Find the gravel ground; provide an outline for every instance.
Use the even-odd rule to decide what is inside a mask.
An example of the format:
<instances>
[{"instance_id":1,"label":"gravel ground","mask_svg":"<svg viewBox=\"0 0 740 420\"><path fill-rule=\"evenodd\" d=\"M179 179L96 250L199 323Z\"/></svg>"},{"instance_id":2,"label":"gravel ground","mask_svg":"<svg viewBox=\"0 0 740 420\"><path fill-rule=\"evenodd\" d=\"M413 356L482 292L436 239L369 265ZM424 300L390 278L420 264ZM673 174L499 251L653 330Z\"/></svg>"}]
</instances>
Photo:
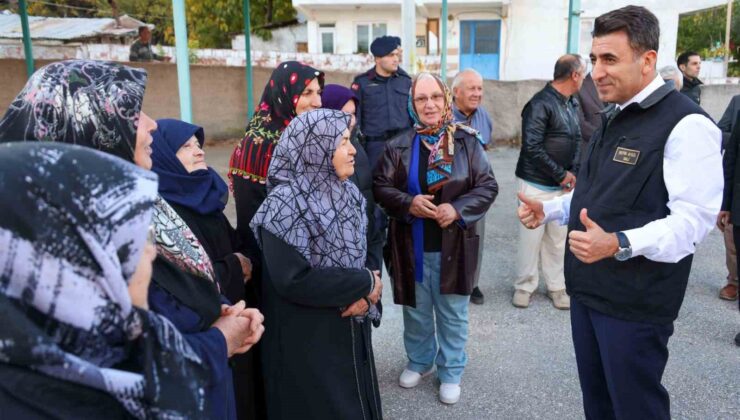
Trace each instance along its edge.
<instances>
[{"instance_id":1,"label":"gravel ground","mask_svg":"<svg viewBox=\"0 0 740 420\"><path fill-rule=\"evenodd\" d=\"M480 285L485 297L485 305L470 305L470 335L467 348L469 360L462 382L462 397L455 406L446 406L437 400L437 381L430 376L414 389L401 389L396 380L407 363L402 340L402 315L400 307L393 304L389 283L383 300L385 312L381 327L375 331L373 339L385 419L544 419L583 418L582 403L570 333L569 312L554 309L541 286L528 309L517 309L511 305L518 223L515 216L516 188L514 173L518 149L498 148L488 153L501 191L488 215L484 257ZM736 302L720 301L717 295L726 275L722 237L715 229L700 246L696 255L685 300L669 344L670 357L663 381L671 396L672 416L677 419L740 419L740 349L733 344L733 338L740 330L740 316ZM227 145L208 147L209 162L224 174L232 147ZM233 220L233 205L226 211Z\"/></svg>"}]
</instances>

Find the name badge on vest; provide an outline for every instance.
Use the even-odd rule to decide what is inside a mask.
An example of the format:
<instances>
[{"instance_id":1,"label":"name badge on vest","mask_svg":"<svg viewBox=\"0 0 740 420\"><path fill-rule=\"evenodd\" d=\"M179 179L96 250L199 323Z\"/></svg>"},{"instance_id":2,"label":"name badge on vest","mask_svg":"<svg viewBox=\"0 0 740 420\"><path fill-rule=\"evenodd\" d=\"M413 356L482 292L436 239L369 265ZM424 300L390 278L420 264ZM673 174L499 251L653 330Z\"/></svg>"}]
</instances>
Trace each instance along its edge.
<instances>
[{"instance_id":1,"label":"name badge on vest","mask_svg":"<svg viewBox=\"0 0 740 420\"><path fill-rule=\"evenodd\" d=\"M617 147L613 160L617 162L632 165L636 165L640 154L640 150L634 150L621 147Z\"/></svg>"}]
</instances>

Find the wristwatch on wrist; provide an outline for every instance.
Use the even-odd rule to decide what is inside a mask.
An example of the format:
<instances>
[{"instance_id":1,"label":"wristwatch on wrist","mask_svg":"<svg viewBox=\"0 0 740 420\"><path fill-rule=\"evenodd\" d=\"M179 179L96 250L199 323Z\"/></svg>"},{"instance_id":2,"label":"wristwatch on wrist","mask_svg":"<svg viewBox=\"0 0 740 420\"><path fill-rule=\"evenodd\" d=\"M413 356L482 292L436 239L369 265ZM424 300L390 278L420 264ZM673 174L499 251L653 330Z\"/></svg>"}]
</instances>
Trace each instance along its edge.
<instances>
[{"instance_id":1,"label":"wristwatch on wrist","mask_svg":"<svg viewBox=\"0 0 740 420\"><path fill-rule=\"evenodd\" d=\"M622 232L615 232L619 243L619 247L618 251L614 254L614 258L618 261L625 261L632 257L632 248L630 243L626 235Z\"/></svg>"}]
</instances>

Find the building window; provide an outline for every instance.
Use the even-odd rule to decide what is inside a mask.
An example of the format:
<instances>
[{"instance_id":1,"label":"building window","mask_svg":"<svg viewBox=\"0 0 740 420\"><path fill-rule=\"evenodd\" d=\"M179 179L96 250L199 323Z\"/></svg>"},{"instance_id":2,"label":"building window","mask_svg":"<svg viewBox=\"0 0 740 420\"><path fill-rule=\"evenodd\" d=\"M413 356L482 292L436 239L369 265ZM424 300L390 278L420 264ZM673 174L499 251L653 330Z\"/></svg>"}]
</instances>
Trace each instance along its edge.
<instances>
[{"instance_id":1,"label":"building window","mask_svg":"<svg viewBox=\"0 0 740 420\"><path fill-rule=\"evenodd\" d=\"M334 54L335 50L335 24L319 24L319 36L320 52L328 54Z\"/></svg>"},{"instance_id":2,"label":"building window","mask_svg":"<svg viewBox=\"0 0 740 420\"><path fill-rule=\"evenodd\" d=\"M362 24L357 24L356 29L356 38L357 40L356 53L368 53L370 45L375 38L387 35L387 25L384 23L364 23Z\"/></svg>"}]
</instances>

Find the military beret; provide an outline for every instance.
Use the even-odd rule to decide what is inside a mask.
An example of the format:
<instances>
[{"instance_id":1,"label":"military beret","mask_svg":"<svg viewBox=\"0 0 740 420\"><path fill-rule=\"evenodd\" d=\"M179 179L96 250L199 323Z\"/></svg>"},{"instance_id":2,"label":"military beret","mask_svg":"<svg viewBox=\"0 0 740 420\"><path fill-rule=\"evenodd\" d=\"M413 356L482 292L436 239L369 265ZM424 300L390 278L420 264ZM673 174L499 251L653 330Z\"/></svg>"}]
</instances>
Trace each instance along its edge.
<instances>
[{"instance_id":1,"label":"military beret","mask_svg":"<svg viewBox=\"0 0 740 420\"><path fill-rule=\"evenodd\" d=\"M382 36L375 39L372 43L370 47L371 54L376 57L382 57L388 55L392 52L397 48L401 46L401 40L399 37L391 36Z\"/></svg>"}]
</instances>

